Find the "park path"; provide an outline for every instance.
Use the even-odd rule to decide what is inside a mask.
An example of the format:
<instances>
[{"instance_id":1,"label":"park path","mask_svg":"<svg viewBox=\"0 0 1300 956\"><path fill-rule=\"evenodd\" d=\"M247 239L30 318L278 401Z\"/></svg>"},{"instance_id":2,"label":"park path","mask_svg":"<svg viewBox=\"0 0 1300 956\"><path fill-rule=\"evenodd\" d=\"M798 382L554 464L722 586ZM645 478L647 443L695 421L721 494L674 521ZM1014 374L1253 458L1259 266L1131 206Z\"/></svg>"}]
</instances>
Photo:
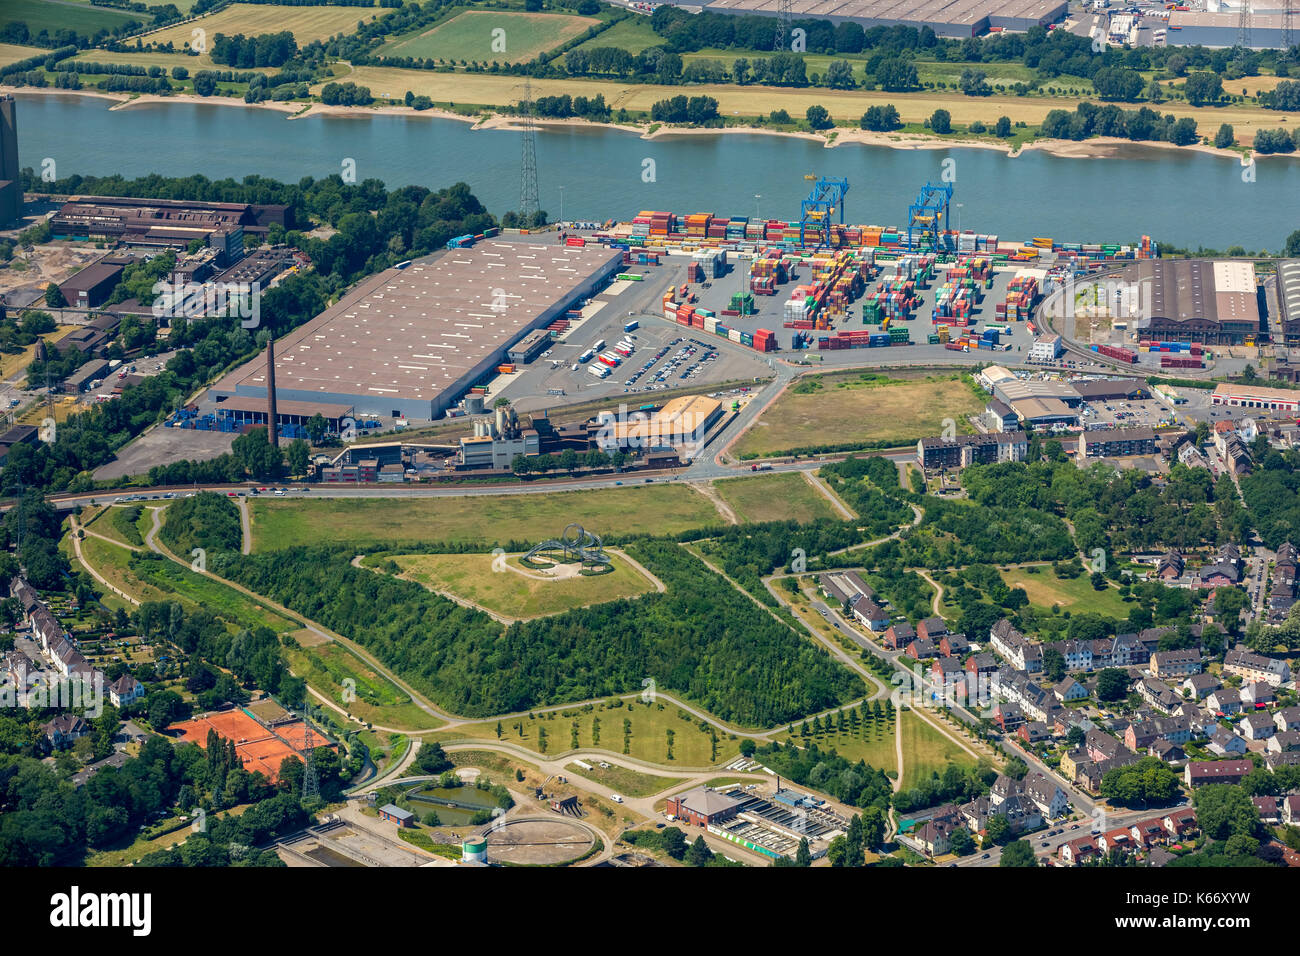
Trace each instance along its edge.
<instances>
[{"instance_id":1,"label":"park path","mask_svg":"<svg viewBox=\"0 0 1300 956\"><path fill-rule=\"evenodd\" d=\"M858 517L823 480L812 471L803 470L799 472L807 482L811 486L830 503L833 509L838 512L843 519L850 520Z\"/></svg>"},{"instance_id":2,"label":"park path","mask_svg":"<svg viewBox=\"0 0 1300 956\"><path fill-rule=\"evenodd\" d=\"M236 501L240 514L241 522L241 554L246 555L251 554L253 542L251 524L251 517L249 512L246 498L237 496Z\"/></svg>"},{"instance_id":3,"label":"park path","mask_svg":"<svg viewBox=\"0 0 1300 956\"><path fill-rule=\"evenodd\" d=\"M686 481L687 486L691 488L709 500L721 516L731 525L739 525L740 521L734 511L722 498L715 486L713 481Z\"/></svg>"},{"instance_id":4,"label":"park path","mask_svg":"<svg viewBox=\"0 0 1300 956\"><path fill-rule=\"evenodd\" d=\"M79 562L95 580L106 588L130 603L139 606L141 602L114 585L101 575L85 556L82 549L81 535L84 531L79 523L76 515L70 515L71 536L75 556ZM96 537L108 541L112 540L100 535L91 533Z\"/></svg>"}]
</instances>

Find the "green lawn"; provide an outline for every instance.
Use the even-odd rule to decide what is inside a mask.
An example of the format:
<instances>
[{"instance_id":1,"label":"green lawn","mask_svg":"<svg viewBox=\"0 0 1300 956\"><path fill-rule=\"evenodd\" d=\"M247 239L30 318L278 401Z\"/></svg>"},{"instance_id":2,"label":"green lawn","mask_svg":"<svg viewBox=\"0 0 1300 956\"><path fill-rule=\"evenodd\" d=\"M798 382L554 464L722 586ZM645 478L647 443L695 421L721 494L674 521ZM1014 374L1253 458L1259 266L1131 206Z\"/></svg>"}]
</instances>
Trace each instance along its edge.
<instances>
[{"instance_id":1,"label":"green lawn","mask_svg":"<svg viewBox=\"0 0 1300 956\"><path fill-rule=\"evenodd\" d=\"M658 776L644 773L614 764L605 769L590 761L584 761L592 765L590 770L584 769L575 763L568 764L566 768L570 773L586 778L624 796L637 797L648 797L681 784L686 778Z\"/></svg>"},{"instance_id":2,"label":"green lawn","mask_svg":"<svg viewBox=\"0 0 1300 956\"><path fill-rule=\"evenodd\" d=\"M379 50L383 55L408 57L509 63L530 61L538 55L573 39L601 21L596 18L557 14L470 10L437 25L389 41Z\"/></svg>"},{"instance_id":3,"label":"green lawn","mask_svg":"<svg viewBox=\"0 0 1300 956\"><path fill-rule=\"evenodd\" d=\"M600 47L614 47L621 48L635 55L648 48L662 44L664 40L651 29L649 18L637 15L624 20L577 47L584 50Z\"/></svg>"},{"instance_id":4,"label":"green lawn","mask_svg":"<svg viewBox=\"0 0 1300 956\"><path fill-rule=\"evenodd\" d=\"M437 728L442 722L417 706L408 695L342 645L330 641L307 646L310 631L295 635L303 642L298 648L285 648L284 653L294 674L304 678L315 690L337 702L355 716L364 722L416 731ZM356 698L346 702L345 688L354 689ZM344 685L347 680L353 681L354 685Z\"/></svg>"},{"instance_id":5,"label":"green lawn","mask_svg":"<svg viewBox=\"0 0 1300 956\"><path fill-rule=\"evenodd\" d=\"M1117 590L1109 586L1101 591L1094 590L1090 582L1090 576L1085 574L1073 579L1059 579L1049 567L1040 567L1035 574L1025 567L1000 572L1008 587L1020 587L1025 590L1031 604L1043 610L1050 610L1053 605L1059 605L1064 609L1081 610L1121 618L1127 617L1129 605L1124 602Z\"/></svg>"},{"instance_id":6,"label":"green lawn","mask_svg":"<svg viewBox=\"0 0 1300 956\"><path fill-rule=\"evenodd\" d=\"M685 720L674 703L665 702L647 705L637 701L616 708L597 703L590 712L578 706L543 715L508 719L501 722L501 740L550 757L573 749L572 726L574 720L578 720L578 749L599 748L619 754L624 752L623 719L632 721L627 755L667 768L712 766L736 757L739 743L719 730L715 757L709 732L700 730L697 721L688 716ZM485 721L438 732L434 738L446 740L473 738L496 740L497 721ZM667 758L667 730L674 731L673 760ZM539 746L539 730L545 730L545 752ZM599 719L599 741L594 733L593 722Z\"/></svg>"},{"instance_id":7,"label":"green lawn","mask_svg":"<svg viewBox=\"0 0 1300 956\"><path fill-rule=\"evenodd\" d=\"M859 371L806 376L790 386L746 431L733 448L737 457L773 455L808 446L859 444L863 447L890 447L914 444L919 438L941 434L945 418L953 420L959 433L971 432L965 416L982 411L983 403L959 375L936 375L923 379L881 381L873 375Z\"/></svg>"},{"instance_id":8,"label":"green lawn","mask_svg":"<svg viewBox=\"0 0 1300 956\"><path fill-rule=\"evenodd\" d=\"M619 555L612 555L614 570L606 574L586 576L580 575L550 580L535 577L539 572L521 568L516 556L507 557L507 567L497 566L492 554L432 554L428 555L399 555L392 558L402 569L402 575L433 590L448 592L468 602L509 618L530 618L560 613L579 607L641 595L655 590L654 583Z\"/></svg>"},{"instance_id":9,"label":"green lawn","mask_svg":"<svg viewBox=\"0 0 1300 956\"><path fill-rule=\"evenodd\" d=\"M242 593L214 579L193 571L172 561L138 558L131 564L131 570L136 576L159 590L168 592L168 597L207 610L243 627L250 628L264 626L278 633L296 630L300 625L260 605Z\"/></svg>"},{"instance_id":10,"label":"green lawn","mask_svg":"<svg viewBox=\"0 0 1300 956\"><path fill-rule=\"evenodd\" d=\"M715 481L716 491L732 509L741 523L791 520L806 523L822 518L836 518L841 517L824 495L819 492L799 472L761 475Z\"/></svg>"},{"instance_id":11,"label":"green lawn","mask_svg":"<svg viewBox=\"0 0 1300 956\"><path fill-rule=\"evenodd\" d=\"M881 719L861 725L856 731L851 729L843 734L837 732L825 733L804 738L799 734L800 724L795 725L795 735L791 738L796 745L803 746L813 741L821 751L833 749L843 757L853 762L863 760L870 766L886 772L898 770L895 737L896 730L895 722L889 721L882 715Z\"/></svg>"},{"instance_id":12,"label":"green lawn","mask_svg":"<svg viewBox=\"0 0 1300 956\"><path fill-rule=\"evenodd\" d=\"M929 778L935 772L942 774L947 766L954 763L964 766L974 766L976 761L966 751L910 712L902 712L901 728L904 763L904 788L909 787Z\"/></svg>"},{"instance_id":13,"label":"green lawn","mask_svg":"<svg viewBox=\"0 0 1300 956\"><path fill-rule=\"evenodd\" d=\"M51 34L62 29L71 29L89 38L101 29L111 29L130 20L135 20L147 24L151 19L148 15L80 4L56 3L49 0L6 0L0 7L0 27L15 22L24 22L33 36L43 30Z\"/></svg>"},{"instance_id":14,"label":"green lawn","mask_svg":"<svg viewBox=\"0 0 1300 956\"><path fill-rule=\"evenodd\" d=\"M415 546L440 542L478 542L489 548L514 540L536 542L558 537L569 523L576 522L602 536L638 534L668 534L723 523L711 502L680 483L534 494L401 499L254 500L250 504L256 552L312 544L345 544L359 548L402 544Z\"/></svg>"}]
</instances>

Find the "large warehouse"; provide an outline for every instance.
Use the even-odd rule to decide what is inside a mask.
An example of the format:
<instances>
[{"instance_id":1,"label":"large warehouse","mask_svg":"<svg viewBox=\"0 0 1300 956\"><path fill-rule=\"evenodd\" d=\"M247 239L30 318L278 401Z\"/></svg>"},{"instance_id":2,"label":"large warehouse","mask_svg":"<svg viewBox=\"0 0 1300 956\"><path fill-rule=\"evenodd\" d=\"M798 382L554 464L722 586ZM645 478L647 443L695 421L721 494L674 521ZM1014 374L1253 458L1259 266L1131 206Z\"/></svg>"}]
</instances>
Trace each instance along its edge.
<instances>
[{"instance_id":1,"label":"large warehouse","mask_svg":"<svg viewBox=\"0 0 1300 956\"><path fill-rule=\"evenodd\" d=\"M1143 317L1137 321L1136 328L1142 340L1193 342L1217 345L1243 345L1260 333L1260 313L1254 267L1248 262L1221 260L1143 260L1123 271L1125 280L1139 284L1139 307Z\"/></svg>"},{"instance_id":2,"label":"large warehouse","mask_svg":"<svg viewBox=\"0 0 1300 956\"><path fill-rule=\"evenodd\" d=\"M543 328L597 290L621 268L621 254L599 246L574 247L523 241L488 240L468 249L455 249L384 271L363 281L349 295L276 343L276 395L283 400L353 406L359 415L403 417L415 421L433 421L506 359L510 347L533 331ZM215 395L266 398L266 362L259 357L230 373L213 387Z\"/></svg>"},{"instance_id":3,"label":"large warehouse","mask_svg":"<svg viewBox=\"0 0 1300 956\"><path fill-rule=\"evenodd\" d=\"M1240 19L1238 12L1173 11L1170 15L1166 44L1170 46L1203 46L1211 48L1230 48L1238 44ZM1283 18L1281 14L1252 11L1249 47L1258 50L1283 48Z\"/></svg>"},{"instance_id":4,"label":"large warehouse","mask_svg":"<svg viewBox=\"0 0 1300 956\"><path fill-rule=\"evenodd\" d=\"M1046 25L1063 19L1067 9L1065 0L789 0L792 19L820 19L834 23L857 22L866 29L881 26L907 25L918 29L928 25L938 36L964 38L977 36L995 28L1012 31L1024 31L1035 25ZM704 5L704 10L721 14L777 16L780 6L779 0L712 0Z\"/></svg>"},{"instance_id":5,"label":"large warehouse","mask_svg":"<svg viewBox=\"0 0 1300 956\"><path fill-rule=\"evenodd\" d=\"M1277 277L1274 286L1274 299L1271 305L1275 310L1275 315L1271 325L1271 334L1273 342L1292 347L1300 346L1300 260L1293 259L1280 262L1277 268Z\"/></svg>"}]
</instances>

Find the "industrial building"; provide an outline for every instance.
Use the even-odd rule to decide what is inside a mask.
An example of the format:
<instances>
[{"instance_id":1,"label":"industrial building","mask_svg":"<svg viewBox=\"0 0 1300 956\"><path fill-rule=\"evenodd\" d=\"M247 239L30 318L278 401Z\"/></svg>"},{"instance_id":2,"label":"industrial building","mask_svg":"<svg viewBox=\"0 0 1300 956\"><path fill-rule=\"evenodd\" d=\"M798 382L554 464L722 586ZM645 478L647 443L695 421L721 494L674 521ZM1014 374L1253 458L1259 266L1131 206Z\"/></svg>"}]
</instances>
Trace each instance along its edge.
<instances>
[{"instance_id":1,"label":"industrial building","mask_svg":"<svg viewBox=\"0 0 1300 956\"><path fill-rule=\"evenodd\" d=\"M1031 27L1060 22L1066 14L1067 4L1064 0L790 0L790 15L796 21L803 19L825 20L832 23L855 22L867 29L900 25L916 28L930 27L938 36L964 38L977 36L994 29L1023 32ZM704 11L723 14L777 16L781 6L780 0L711 0L703 6Z\"/></svg>"},{"instance_id":2,"label":"industrial building","mask_svg":"<svg viewBox=\"0 0 1300 956\"><path fill-rule=\"evenodd\" d=\"M1176 10L1169 13L1167 46L1203 46L1211 48L1233 48L1239 43L1240 12L1209 12ZM1283 36L1284 18L1280 13L1265 13L1252 10L1249 40L1249 48L1259 50L1284 48Z\"/></svg>"},{"instance_id":3,"label":"industrial building","mask_svg":"<svg viewBox=\"0 0 1300 956\"><path fill-rule=\"evenodd\" d=\"M1274 286L1276 319L1271 325L1271 336L1273 341L1291 347L1300 346L1300 260L1292 259L1278 263L1276 280Z\"/></svg>"},{"instance_id":4,"label":"industrial building","mask_svg":"<svg viewBox=\"0 0 1300 956\"><path fill-rule=\"evenodd\" d=\"M1256 386L1226 383L1217 385L1211 397L1211 404L1257 409L1267 409L1295 413L1300 411L1300 391Z\"/></svg>"},{"instance_id":5,"label":"industrial building","mask_svg":"<svg viewBox=\"0 0 1300 956\"><path fill-rule=\"evenodd\" d=\"M328 434L340 434L343 420L354 415L354 408L350 405L286 400L277 396L277 426L304 426L318 413L325 419ZM232 396L219 401L216 410L217 420L229 420L237 430L245 426L267 426L269 419L266 399L257 399L238 396Z\"/></svg>"},{"instance_id":6,"label":"industrial building","mask_svg":"<svg viewBox=\"0 0 1300 956\"><path fill-rule=\"evenodd\" d=\"M126 267L134 261L133 257L109 255L87 266L58 286L69 307L84 309L96 308L107 300L119 282Z\"/></svg>"},{"instance_id":7,"label":"industrial building","mask_svg":"<svg viewBox=\"0 0 1300 956\"><path fill-rule=\"evenodd\" d=\"M917 463L925 470L961 469L971 464L1026 460L1028 450L1028 438L1023 431L960 436L953 438L930 437L919 440L917 446Z\"/></svg>"},{"instance_id":8,"label":"industrial building","mask_svg":"<svg viewBox=\"0 0 1300 956\"><path fill-rule=\"evenodd\" d=\"M259 205L244 203L212 203L195 201L101 196L76 196L70 198L49 220L53 238L81 241L119 242L129 246L159 251L185 249L196 239L217 252L221 264L231 264L243 257L245 234L264 238L270 225L276 222L288 229L295 226L291 208L284 205Z\"/></svg>"},{"instance_id":9,"label":"industrial building","mask_svg":"<svg viewBox=\"0 0 1300 956\"><path fill-rule=\"evenodd\" d=\"M0 98L0 228L9 225L22 218L23 194L20 175L16 121L16 100L12 94L2 94Z\"/></svg>"},{"instance_id":10,"label":"industrial building","mask_svg":"<svg viewBox=\"0 0 1300 956\"><path fill-rule=\"evenodd\" d=\"M420 421L435 420L504 362L512 345L529 334L544 328L581 300L594 294L621 268L622 254L594 245L579 247L487 240L469 248L458 248L396 267L362 281L351 293L277 343L277 395L289 400L352 405L363 415L387 415ZM227 375L213 388L216 395L266 398L265 363L255 359Z\"/></svg>"},{"instance_id":11,"label":"industrial building","mask_svg":"<svg viewBox=\"0 0 1300 956\"><path fill-rule=\"evenodd\" d=\"M720 823L735 816L743 802L726 794L708 787L701 786L676 796L667 798L666 809L669 814L687 823L703 826Z\"/></svg>"},{"instance_id":12,"label":"industrial building","mask_svg":"<svg viewBox=\"0 0 1300 956\"><path fill-rule=\"evenodd\" d=\"M709 431L724 415L721 401L700 395L673 398L656 412L646 415L634 413L621 419L608 412L597 417L593 430L593 442L600 450L608 452L617 449L647 451L659 449L672 449L688 457L693 447L700 447Z\"/></svg>"},{"instance_id":13,"label":"industrial building","mask_svg":"<svg viewBox=\"0 0 1300 956\"><path fill-rule=\"evenodd\" d=\"M1135 324L1141 340L1192 342L1219 345L1253 344L1260 331L1261 320L1254 269L1251 263L1226 260L1165 260L1147 259L1127 268L1121 273L1129 282L1138 284L1141 316Z\"/></svg>"},{"instance_id":14,"label":"industrial building","mask_svg":"<svg viewBox=\"0 0 1300 956\"><path fill-rule=\"evenodd\" d=\"M474 436L460 438L458 467L468 469L509 470L516 455L537 456L541 451L540 432L535 428L521 428L514 407L504 406L495 409L494 418L475 421Z\"/></svg>"},{"instance_id":15,"label":"industrial building","mask_svg":"<svg viewBox=\"0 0 1300 956\"><path fill-rule=\"evenodd\" d=\"M1084 432L1079 435L1078 461L1082 462L1090 458L1099 458L1154 454L1156 450L1156 434L1151 428L1132 428Z\"/></svg>"},{"instance_id":16,"label":"industrial building","mask_svg":"<svg viewBox=\"0 0 1300 956\"><path fill-rule=\"evenodd\" d=\"M1036 339L1029 351L1027 359L1031 362L1052 362L1059 358L1063 352L1061 337L1055 334L1041 336Z\"/></svg>"},{"instance_id":17,"label":"industrial building","mask_svg":"<svg viewBox=\"0 0 1300 956\"><path fill-rule=\"evenodd\" d=\"M1072 381L1071 386L1079 395L1082 400L1087 402L1130 401L1145 399L1151 397L1143 381L1132 379L1108 379L1092 379Z\"/></svg>"}]
</instances>

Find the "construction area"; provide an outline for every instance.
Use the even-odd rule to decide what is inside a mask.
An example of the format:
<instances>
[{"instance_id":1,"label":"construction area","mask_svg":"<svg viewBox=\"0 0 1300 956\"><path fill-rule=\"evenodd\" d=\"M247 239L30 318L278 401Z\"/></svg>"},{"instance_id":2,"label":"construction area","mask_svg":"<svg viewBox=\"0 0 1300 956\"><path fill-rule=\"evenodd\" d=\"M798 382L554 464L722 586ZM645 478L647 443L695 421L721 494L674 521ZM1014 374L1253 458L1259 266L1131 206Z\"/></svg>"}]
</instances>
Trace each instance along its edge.
<instances>
[{"instance_id":1,"label":"construction area","mask_svg":"<svg viewBox=\"0 0 1300 956\"><path fill-rule=\"evenodd\" d=\"M930 27L938 36L964 38L977 36L994 29L1023 32L1031 27L1061 22L1069 5L1063 0L848 0L844 2L824 0L791 0L788 6L790 18L827 20L833 23L854 22L867 29L900 25L916 28ZM783 5L781 0L710 0L704 7L705 11L730 14L779 16Z\"/></svg>"},{"instance_id":2,"label":"construction area","mask_svg":"<svg viewBox=\"0 0 1300 956\"><path fill-rule=\"evenodd\" d=\"M218 736L233 743L245 769L251 772L260 772L272 783L277 782L281 763L287 756L303 760L309 731L303 720L287 714L279 719L265 723L247 710L234 709L229 711L208 714L170 726L169 731L178 734L180 739L207 749L209 731L215 731ZM335 749L334 745L316 730L310 730L312 749L323 746Z\"/></svg>"}]
</instances>

